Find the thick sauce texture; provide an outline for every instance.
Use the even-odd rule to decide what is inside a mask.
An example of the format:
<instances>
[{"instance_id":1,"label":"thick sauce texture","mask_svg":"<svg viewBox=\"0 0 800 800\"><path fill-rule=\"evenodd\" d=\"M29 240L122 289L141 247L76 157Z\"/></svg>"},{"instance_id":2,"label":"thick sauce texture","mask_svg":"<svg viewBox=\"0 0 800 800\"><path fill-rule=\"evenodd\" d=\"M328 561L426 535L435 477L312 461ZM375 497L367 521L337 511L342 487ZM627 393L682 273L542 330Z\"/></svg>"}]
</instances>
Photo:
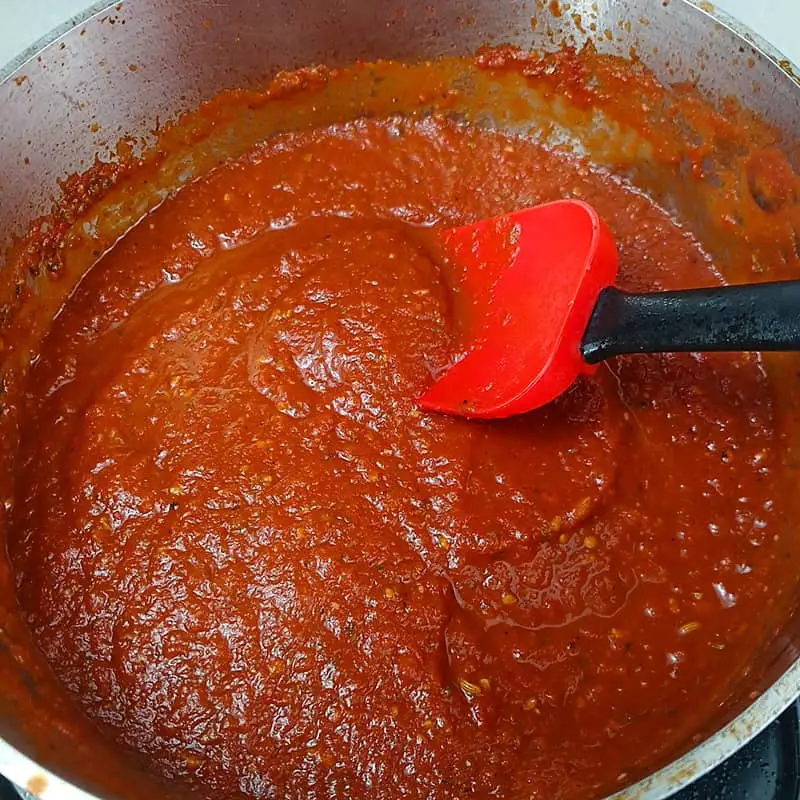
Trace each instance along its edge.
<instances>
[{"instance_id":1,"label":"thick sauce texture","mask_svg":"<svg viewBox=\"0 0 800 800\"><path fill-rule=\"evenodd\" d=\"M769 590L784 574L775 539L784 498L782 451L768 383L758 356L645 356L616 360L543 411L487 424L419 413L413 401L451 361L458 346L458 316L444 269L427 246L426 231L566 196L581 197L598 206L620 245L623 287L646 290L715 284L720 279L695 240L645 197L583 162L518 138L433 117L373 119L275 137L175 194L141 221L86 275L54 323L29 380L15 526L9 542L21 605L52 667L91 717L158 770L214 797L297 798L588 798L628 782L683 746L732 691L759 642Z\"/></svg>"}]
</instances>

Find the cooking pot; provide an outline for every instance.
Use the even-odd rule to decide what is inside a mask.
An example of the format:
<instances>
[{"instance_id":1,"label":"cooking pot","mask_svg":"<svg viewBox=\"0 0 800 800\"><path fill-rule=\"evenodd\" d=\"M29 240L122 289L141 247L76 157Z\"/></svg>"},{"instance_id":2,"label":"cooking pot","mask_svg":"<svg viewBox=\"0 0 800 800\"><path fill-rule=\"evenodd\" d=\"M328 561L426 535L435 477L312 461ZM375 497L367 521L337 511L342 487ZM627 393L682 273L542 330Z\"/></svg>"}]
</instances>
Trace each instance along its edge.
<instances>
[{"instance_id":1,"label":"cooking pot","mask_svg":"<svg viewBox=\"0 0 800 800\"><path fill-rule=\"evenodd\" d=\"M225 88L246 86L277 71L315 63L344 64L359 58L415 60L445 55L469 55L482 45L508 43L527 49L552 50L566 42L580 45L590 38L600 52L638 58L664 82L691 82L712 102L731 95L776 128L788 158L798 157L791 135L800 129L800 85L789 63L767 45L707 3L694 5L684 0L573 0L569 9L523 0L352 0L292 2L288 0L197 0L190 4L174 0L132 0L114 5L96 4L73 25L59 29L0 72L0 168L3 190L0 200L0 252L51 206L61 177L83 170L122 137L134 136L138 147L145 146L157 121L169 119ZM67 692L42 690L57 685L17 612L10 567L0 563L0 673L3 683L0 711L0 772L37 795L48 798L183 797L182 789L145 773L130 754L120 751L82 717ZM666 797L724 760L772 721L800 694L800 613L766 632L763 650L737 692L677 760L615 797L655 800ZM6 326L51 315L70 288L70 280L55 281L42 290L34 274L19 276L8 264L0 274L0 324ZM3 411L0 468L9 476L14 470L14 419ZM116 210L118 232L161 197L156 190L142 205ZM24 278L34 290L35 310L14 307L14 286ZM26 351L0 352L4 382L25 363ZM694 228L690 196L676 192L675 211ZM794 601L797 587L784 587L784 594ZM647 174L635 173L646 189Z\"/></svg>"}]
</instances>

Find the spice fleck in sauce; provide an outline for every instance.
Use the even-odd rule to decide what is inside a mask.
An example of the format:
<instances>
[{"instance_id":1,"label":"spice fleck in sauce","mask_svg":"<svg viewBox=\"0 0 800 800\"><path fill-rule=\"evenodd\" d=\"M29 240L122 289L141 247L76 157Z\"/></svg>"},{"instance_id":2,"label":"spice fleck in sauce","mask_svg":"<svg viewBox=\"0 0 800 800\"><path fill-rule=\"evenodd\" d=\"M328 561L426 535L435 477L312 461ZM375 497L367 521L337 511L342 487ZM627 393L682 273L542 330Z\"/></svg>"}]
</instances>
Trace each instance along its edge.
<instances>
[{"instance_id":1,"label":"spice fleck in sauce","mask_svg":"<svg viewBox=\"0 0 800 800\"><path fill-rule=\"evenodd\" d=\"M141 220L87 273L54 322L29 379L11 553L21 605L49 662L89 715L161 772L218 797L518 797L566 800L596 796L639 775L686 743L731 691L763 634L752 625L782 574L773 532L785 506L782 451L769 384L757 355L682 355L619 358L546 409L504 422L472 422L420 413L413 401L452 360L458 321L442 269L426 248L425 231L571 195L595 204L619 243L622 287L640 290L717 284L720 278L697 242L643 195L583 161L518 138L433 116L365 120L276 136L183 189Z\"/></svg>"}]
</instances>

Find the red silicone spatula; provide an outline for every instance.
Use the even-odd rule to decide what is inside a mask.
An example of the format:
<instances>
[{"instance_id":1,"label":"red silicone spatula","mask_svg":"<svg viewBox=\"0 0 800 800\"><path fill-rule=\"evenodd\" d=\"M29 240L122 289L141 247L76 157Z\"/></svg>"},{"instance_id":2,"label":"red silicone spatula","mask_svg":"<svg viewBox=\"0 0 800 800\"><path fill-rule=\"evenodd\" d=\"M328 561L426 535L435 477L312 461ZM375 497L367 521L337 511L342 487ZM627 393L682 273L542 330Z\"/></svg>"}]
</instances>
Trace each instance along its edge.
<instances>
[{"instance_id":1,"label":"red silicone spatula","mask_svg":"<svg viewBox=\"0 0 800 800\"><path fill-rule=\"evenodd\" d=\"M457 275L455 289L461 306L467 309L463 333L465 354L418 401L423 409L477 418L501 418L532 410L556 399L582 374L589 374L607 357L628 353L715 351L800 350L800 280L647 294L629 294L612 287L617 275L617 254L613 239L594 208L582 201L566 200L543 205L442 232L438 237Z\"/></svg>"}]
</instances>

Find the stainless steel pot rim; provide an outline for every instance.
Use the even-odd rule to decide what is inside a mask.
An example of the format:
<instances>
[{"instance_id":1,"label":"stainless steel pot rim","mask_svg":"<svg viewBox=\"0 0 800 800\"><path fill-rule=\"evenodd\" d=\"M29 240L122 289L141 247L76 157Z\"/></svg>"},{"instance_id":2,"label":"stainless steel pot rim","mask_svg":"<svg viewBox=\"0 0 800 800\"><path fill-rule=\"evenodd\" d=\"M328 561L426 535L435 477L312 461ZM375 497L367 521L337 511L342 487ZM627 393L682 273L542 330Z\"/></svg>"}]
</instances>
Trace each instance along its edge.
<instances>
[{"instance_id":1,"label":"stainless steel pot rim","mask_svg":"<svg viewBox=\"0 0 800 800\"><path fill-rule=\"evenodd\" d=\"M750 741L770 724L800 696L800 657L770 687L732 721L680 758L632 786L609 796L604 800L662 800L713 769ZM46 769L0 737L0 773L17 785L46 800L104 800L98 796L84 790ZM700 0L672 0L692 5L742 39L800 86L800 70L782 53L749 28L730 15ZM86 23L95 16L112 10L120 4L99 0L28 47L0 69L0 83L4 83L17 75L27 63L74 28Z\"/></svg>"},{"instance_id":2,"label":"stainless steel pot rim","mask_svg":"<svg viewBox=\"0 0 800 800\"><path fill-rule=\"evenodd\" d=\"M780 51L749 27L731 15L703 0L674 0L693 6L705 15L715 20L743 39L800 85L800 68ZM4 83L18 72L22 66L34 58L43 50L74 28L85 23L97 14L106 13L123 3L113 3L106 0L98 0L81 13L75 15L43 36L6 63L0 69L0 83Z\"/></svg>"},{"instance_id":3,"label":"stainless steel pot rim","mask_svg":"<svg viewBox=\"0 0 800 800\"><path fill-rule=\"evenodd\" d=\"M43 50L60 39L64 35L74 28L85 23L96 15L110 10L117 4L111 3L106 0L98 0L81 13L75 15L36 41L0 68L0 83L4 83L8 80L25 64L32 60Z\"/></svg>"}]
</instances>

